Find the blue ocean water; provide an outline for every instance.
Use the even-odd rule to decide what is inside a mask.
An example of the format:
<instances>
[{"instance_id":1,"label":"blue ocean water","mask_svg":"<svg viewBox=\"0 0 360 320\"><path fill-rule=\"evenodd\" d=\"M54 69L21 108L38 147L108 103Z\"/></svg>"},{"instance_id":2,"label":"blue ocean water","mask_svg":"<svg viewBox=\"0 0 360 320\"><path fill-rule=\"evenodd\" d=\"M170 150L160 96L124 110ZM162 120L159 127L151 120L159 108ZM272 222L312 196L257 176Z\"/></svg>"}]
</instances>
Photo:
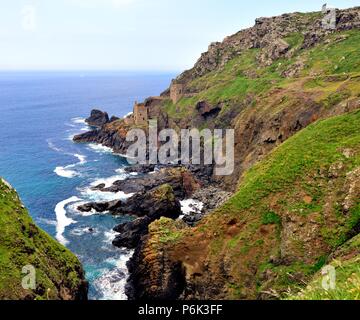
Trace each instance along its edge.
<instances>
[{"instance_id":1,"label":"blue ocean water","mask_svg":"<svg viewBox=\"0 0 360 320\"><path fill-rule=\"evenodd\" d=\"M125 158L112 154L109 149L87 144L75 144L71 141L73 135L89 129L83 121L94 107L107 111L110 115L123 116L132 110L132 106L135 100L141 101L148 96L157 95L168 86L174 74L128 73L113 72L1 72L0 77L0 174L15 187L37 224L55 238L64 244L78 256L84 265L90 285L89 299L126 299L123 288L127 277L125 264L131 252L113 247L110 242L114 237L113 227L126 219L103 214L82 214L75 209L81 203L96 200L104 200L127 197L123 194L111 194L92 191L91 186L103 182L109 184L113 181L127 177L122 170L127 164Z\"/></svg>"}]
</instances>

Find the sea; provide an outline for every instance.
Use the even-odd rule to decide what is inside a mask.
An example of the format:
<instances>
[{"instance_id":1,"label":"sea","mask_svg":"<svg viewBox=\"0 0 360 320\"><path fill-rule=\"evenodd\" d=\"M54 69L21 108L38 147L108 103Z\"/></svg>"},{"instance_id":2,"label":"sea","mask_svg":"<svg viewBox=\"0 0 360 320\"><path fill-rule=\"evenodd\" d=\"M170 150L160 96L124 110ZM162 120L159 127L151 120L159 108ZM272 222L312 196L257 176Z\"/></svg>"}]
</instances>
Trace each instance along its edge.
<instances>
[{"instance_id":1,"label":"sea","mask_svg":"<svg viewBox=\"0 0 360 320\"><path fill-rule=\"evenodd\" d=\"M0 175L14 186L36 224L77 255L84 267L89 285L89 300L127 300L124 290L128 274L126 263L132 254L131 250L115 248L111 243L116 234L112 229L118 224L125 222L130 218L112 216L108 214L82 213L77 210L78 205L92 201L104 201L116 199L125 199L132 196L121 192L116 194L93 191L92 187L102 183L110 186L114 181L127 178L129 174L125 173L123 168L129 165L125 158L113 153L111 149L93 144L75 144L72 140L73 136L90 129L84 121L94 107L108 112L110 116L122 117L132 111L134 101L141 101L149 96L158 95L169 85L175 73L135 72L30 72L0 72Z\"/></svg>"}]
</instances>

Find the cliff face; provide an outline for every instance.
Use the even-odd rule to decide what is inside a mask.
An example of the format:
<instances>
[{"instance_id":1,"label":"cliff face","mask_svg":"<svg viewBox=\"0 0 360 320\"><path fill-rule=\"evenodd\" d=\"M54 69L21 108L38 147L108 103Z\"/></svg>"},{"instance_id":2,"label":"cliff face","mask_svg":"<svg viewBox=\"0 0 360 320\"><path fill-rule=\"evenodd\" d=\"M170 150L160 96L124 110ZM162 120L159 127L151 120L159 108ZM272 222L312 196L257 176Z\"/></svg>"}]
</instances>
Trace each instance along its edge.
<instances>
[{"instance_id":1,"label":"cliff face","mask_svg":"<svg viewBox=\"0 0 360 320\"><path fill-rule=\"evenodd\" d=\"M87 300L87 283L84 277L84 272L78 259L64 247L58 243L35 225L20 200L16 192L8 183L1 179L0 182L0 300L30 300L39 299L62 300ZM22 285L22 279L30 273L22 273L23 267L30 266L35 267L35 289L24 289Z\"/></svg>"},{"instance_id":2,"label":"cliff face","mask_svg":"<svg viewBox=\"0 0 360 320\"><path fill-rule=\"evenodd\" d=\"M186 92L181 100L175 104L169 101L162 108L170 115L169 125L173 127L186 128L186 127L235 128L235 171L232 176L218 178L225 188L233 191L242 173L280 144L297 132L316 120L357 109L360 105L358 94L359 90L359 45L360 7L346 10L337 11L337 30L327 30L322 27L323 14L318 12L306 14L301 13L287 14L277 17L257 19L254 27L247 29L227 38L223 42L212 44L191 70L186 71L177 78L178 82L183 83Z\"/></svg>"},{"instance_id":3,"label":"cliff face","mask_svg":"<svg viewBox=\"0 0 360 320\"><path fill-rule=\"evenodd\" d=\"M207 52L203 53L193 68L181 74L176 80L182 83L187 83L192 80L203 76L211 72L224 68L229 61L251 49L260 49L260 53L257 57L257 61L262 65L270 65L275 61L284 56L290 58L297 52L287 38L295 34L302 35L304 39L300 49L307 49L312 47L325 39L325 37L333 32L322 27L322 20L325 15L320 12L314 12L312 13L298 13L286 14L279 16L267 18L260 18L256 19L255 26L241 31L231 36L225 38L223 42L216 42L211 44ZM338 32L360 27L359 7L346 10L337 10L337 18L336 31Z\"/></svg>"},{"instance_id":4,"label":"cliff face","mask_svg":"<svg viewBox=\"0 0 360 320\"><path fill-rule=\"evenodd\" d=\"M187 228L175 222L152 223L149 234L135 254L131 282L135 291L133 298L172 298L185 299L259 299L300 298L309 299L326 296L319 286L318 271L327 263L335 264L341 274L338 296L345 296L346 288L356 287L359 273L355 266L358 260L359 244L354 237L359 233L360 213L359 155L360 101L360 34L359 29L360 7L337 12L337 29L332 31L321 29L322 13L284 15L280 17L259 19L254 27L227 38L223 43L213 44L192 69L179 76L176 80L184 84L187 93L175 104L168 100L161 108L168 116L168 125L175 128L200 127L234 128L236 136L235 155L236 171L231 177L212 177L225 187L235 191L233 198L209 215L194 228ZM352 247L351 253L342 255L339 266L332 260L342 248ZM307 282L310 286L297 296L296 292ZM354 294L348 294L347 298L357 298ZM169 96L167 90L162 97Z\"/></svg>"},{"instance_id":5,"label":"cliff face","mask_svg":"<svg viewBox=\"0 0 360 320\"><path fill-rule=\"evenodd\" d=\"M150 226L150 233L142 245L132 277L136 277L135 286L140 297L172 297L175 291L178 299L278 299L297 292L314 274L335 257L343 257L344 265L348 266L347 261L353 263L349 267L359 278L359 270L354 269L359 256L359 243L354 236L358 235L360 227L360 110L341 116L333 117L310 126L281 145L248 171L243 177L238 190L229 201L206 217L194 228L185 227L177 222L155 223ZM170 289L168 279L173 279ZM344 287L346 283L340 282L339 286Z\"/></svg>"},{"instance_id":6,"label":"cliff face","mask_svg":"<svg viewBox=\"0 0 360 320\"><path fill-rule=\"evenodd\" d=\"M359 44L360 8L337 11L337 30L327 30L322 27L323 14L319 12L286 14L278 17L257 19L254 27L239 32L221 42L212 44L191 70L186 71L177 78L176 82L181 83L184 91L182 98L174 104L170 98L170 89L164 92L161 99L149 98L144 102L149 109L149 116L158 119L159 128L235 128L235 173L228 177L213 177L214 182L218 182L226 189L234 191L242 174L255 163L260 160L274 148L297 132L316 120L357 109L360 104L358 95L360 67ZM125 124L123 120L118 120L98 130L75 137L76 142L97 142L113 148L118 152L125 153L128 146L125 141L126 132L130 127Z\"/></svg>"}]
</instances>

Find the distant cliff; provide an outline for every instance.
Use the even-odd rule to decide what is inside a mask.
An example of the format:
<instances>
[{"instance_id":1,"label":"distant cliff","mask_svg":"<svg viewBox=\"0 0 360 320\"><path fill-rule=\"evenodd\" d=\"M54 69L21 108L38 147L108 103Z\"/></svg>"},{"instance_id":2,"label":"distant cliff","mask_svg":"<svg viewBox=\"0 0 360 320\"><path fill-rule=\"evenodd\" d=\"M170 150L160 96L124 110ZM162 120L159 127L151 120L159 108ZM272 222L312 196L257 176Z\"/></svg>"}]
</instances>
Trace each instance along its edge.
<instances>
[{"instance_id":1,"label":"distant cliff","mask_svg":"<svg viewBox=\"0 0 360 320\"><path fill-rule=\"evenodd\" d=\"M170 88L163 93L161 99L151 97L145 100L145 105L149 110L149 118L157 118L159 128L234 128L236 133L235 138L235 173L228 177L213 177L215 181L220 182L226 189L234 191L239 179L244 172L274 148L297 132L318 119L354 110L360 106L358 94L359 89L360 59L360 7L337 11L337 23L335 31L326 29L322 26L323 12L285 14L275 17L257 19L254 26L227 37L224 41L211 44L208 51L203 54L194 67L178 76L172 86L181 85L181 91L174 102ZM128 145L125 140L126 134L131 127L121 119L107 124L97 130L77 136L73 139L78 142L97 142L113 148L116 152L125 153Z\"/></svg>"},{"instance_id":2,"label":"distant cliff","mask_svg":"<svg viewBox=\"0 0 360 320\"><path fill-rule=\"evenodd\" d=\"M0 300L32 300L36 299L45 300L87 300L87 283L84 277L84 272L79 261L72 253L49 236L35 225L24 206L21 202L17 193L8 183L0 178ZM25 273L22 273L24 267L29 266L34 267L35 273L35 289L24 289L22 285L22 281L29 273L30 269L24 269Z\"/></svg>"}]
</instances>

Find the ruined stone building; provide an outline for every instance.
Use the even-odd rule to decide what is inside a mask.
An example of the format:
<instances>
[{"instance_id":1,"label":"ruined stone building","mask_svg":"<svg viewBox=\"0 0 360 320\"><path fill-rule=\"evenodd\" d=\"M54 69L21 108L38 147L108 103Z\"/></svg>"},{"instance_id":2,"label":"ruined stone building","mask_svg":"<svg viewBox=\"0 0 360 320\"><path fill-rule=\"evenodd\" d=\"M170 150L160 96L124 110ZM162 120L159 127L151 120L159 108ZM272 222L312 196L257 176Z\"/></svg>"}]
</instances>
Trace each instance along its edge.
<instances>
[{"instance_id":1,"label":"ruined stone building","mask_svg":"<svg viewBox=\"0 0 360 320\"><path fill-rule=\"evenodd\" d=\"M178 102L184 95L185 91L185 89L184 85L175 81L172 81L170 88L170 97L172 101L174 104Z\"/></svg>"},{"instance_id":2,"label":"ruined stone building","mask_svg":"<svg viewBox=\"0 0 360 320\"><path fill-rule=\"evenodd\" d=\"M143 103L139 103L135 102L134 109L133 117L134 119L134 123L137 125L145 125L148 123L149 117L148 108Z\"/></svg>"},{"instance_id":3,"label":"ruined stone building","mask_svg":"<svg viewBox=\"0 0 360 320\"><path fill-rule=\"evenodd\" d=\"M130 125L138 125L140 126L147 125L149 120L151 119L151 108L155 106L160 104L165 98L160 96L156 97L151 97L146 100L145 99L145 103L141 103L135 102L133 110L133 114L126 117L124 119L125 124ZM173 80L170 87L170 97L173 103L177 103L181 98L185 96L185 88L184 84L176 82L177 81Z\"/></svg>"}]
</instances>

